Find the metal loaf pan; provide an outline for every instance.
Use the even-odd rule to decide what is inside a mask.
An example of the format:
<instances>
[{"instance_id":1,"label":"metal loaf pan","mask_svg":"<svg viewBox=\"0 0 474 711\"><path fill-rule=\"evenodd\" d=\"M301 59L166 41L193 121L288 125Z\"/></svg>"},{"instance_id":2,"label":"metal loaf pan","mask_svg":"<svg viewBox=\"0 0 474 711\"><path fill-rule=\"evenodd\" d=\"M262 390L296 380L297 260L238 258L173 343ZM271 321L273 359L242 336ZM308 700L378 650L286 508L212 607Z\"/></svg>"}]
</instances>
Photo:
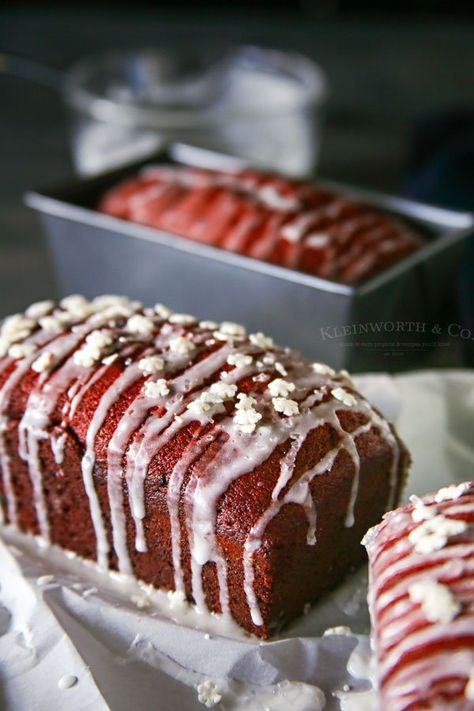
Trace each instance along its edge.
<instances>
[{"instance_id":1,"label":"metal loaf pan","mask_svg":"<svg viewBox=\"0 0 474 711\"><path fill-rule=\"evenodd\" d=\"M190 312L207 319L232 320L245 324L250 331L263 330L279 343L292 346L312 358L328 362L337 368L397 370L416 365L420 347L417 341L426 340L431 325L439 316L440 306L452 286L466 237L473 231L473 216L334 183L325 183L344 194L355 197L403 219L424 235L426 243L419 251L359 286L346 286L209 246L159 230L128 222L99 213L95 208L104 192L148 163L187 163L209 167L232 167L240 164L236 159L187 146L175 145L157 155L109 173L55 189L26 193L25 202L38 212L47 236L61 294L80 292L90 297L102 293L121 293L148 303L165 302L178 311Z\"/></svg>"}]
</instances>

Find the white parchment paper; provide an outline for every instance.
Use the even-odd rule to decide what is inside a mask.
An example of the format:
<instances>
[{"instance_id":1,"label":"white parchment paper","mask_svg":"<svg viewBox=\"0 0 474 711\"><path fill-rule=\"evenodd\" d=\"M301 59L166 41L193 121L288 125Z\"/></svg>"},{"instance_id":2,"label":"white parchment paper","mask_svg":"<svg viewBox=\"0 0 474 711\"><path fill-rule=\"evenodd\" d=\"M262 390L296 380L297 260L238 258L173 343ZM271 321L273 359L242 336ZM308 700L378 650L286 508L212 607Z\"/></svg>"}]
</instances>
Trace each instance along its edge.
<instances>
[{"instance_id":1,"label":"white parchment paper","mask_svg":"<svg viewBox=\"0 0 474 711\"><path fill-rule=\"evenodd\" d=\"M105 585L88 569L78 576L76 561L45 560L23 546L0 543L0 708L16 711L88 710L139 711L190 711L204 709L195 688L209 678L222 698L213 708L229 711L233 709L312 711L322 708L322 691L327 709L362 709L368 711L373 700L363 692L367 687L368 614L366 604L366 569L360 571L284 632L281 638L266 644L240 634L216 632L216 619L198 618L194 612L179 610L171 595L152 601L140 591L133 592L120 580ZM397 428L413 455L413 468L406 493L424 493L446 484L474 478L474 373L470 371L433 371L396 376L358 376L356 385L392 420L397 420ZM328 627L349 626L353 633L338 629L339 634L322 635Z\"/></svg>"}]
</instances>

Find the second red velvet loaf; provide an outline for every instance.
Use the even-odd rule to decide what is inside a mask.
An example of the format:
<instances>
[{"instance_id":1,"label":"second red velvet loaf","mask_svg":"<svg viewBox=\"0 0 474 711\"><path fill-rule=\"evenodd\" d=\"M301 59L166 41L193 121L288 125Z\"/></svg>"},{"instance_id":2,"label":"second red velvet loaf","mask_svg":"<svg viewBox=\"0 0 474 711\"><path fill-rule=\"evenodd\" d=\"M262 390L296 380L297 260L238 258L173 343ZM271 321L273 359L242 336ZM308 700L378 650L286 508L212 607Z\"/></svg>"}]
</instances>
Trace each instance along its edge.
<instances>
[{"instance_id":1,"label":"second red velvet loaf","mask_svg":"<svg viewBox=\"0 0 474 711\"><path fill-rule=\"evenodd\" d=\"M99 205L100 210L110 215L154 227L204 243L328 279L349 284L358 284L419 249L422 241L410 228L389 215L320 185L301 182L284 177L251 170L229 173L179 166L157 166L144 169L140 174L112 188Z\"/></svg>"},{"instance_id":2,"label":"second red velvet loaf","mask_svg":"<svg viewBox=\"0 0 474 711\"><path fill-rule=\"evenodd\" d=\"M429 709L444 711L471 711L474 707L474 482L448 486L422 498L412 497L411 503L386 514L382 523L370 531L365 538L369 559L370 580L369 600L373 625L373 639L378 666L378 679L380 707L384 711L411 711Z\"/></svg>"},{"instance_id":3,"label":"second red velvet loaf","mask_svg":"<svg viewBox=\"0 0 474 711\"><path fill-rule=\"evenodd\" d=\"M340 581L362 557L361 536L398 498L408 464L408 454L390 425L354 388L349 376L318 363L309 362L260 333L246 334L244 327L231 322L215 323L172 312L161 304L149 309L121 297L103 296L90 301L75 295L59 303L42 302L4 321L0 336L0 511L4 524L41 537L86 558L192 600L202 610L208 609L233 618L244 628L264 638L301 613L304 607Z\"/></svg>"}]
</instances>

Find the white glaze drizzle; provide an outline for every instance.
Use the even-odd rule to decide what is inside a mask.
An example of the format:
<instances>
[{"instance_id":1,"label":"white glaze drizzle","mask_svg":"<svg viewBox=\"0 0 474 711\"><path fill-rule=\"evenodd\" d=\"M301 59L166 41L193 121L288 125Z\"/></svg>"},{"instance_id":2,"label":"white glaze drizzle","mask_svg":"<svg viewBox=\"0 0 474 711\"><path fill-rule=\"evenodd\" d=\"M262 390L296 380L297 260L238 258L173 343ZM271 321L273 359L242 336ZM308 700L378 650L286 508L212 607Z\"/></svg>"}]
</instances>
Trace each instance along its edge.
<instances>
[{"instance_id":1,"label":"white glaze drizzle","mask_svg":"<svg viewBox=\"0 0 474 711\"><path fill-rule=\"evenodd\" d=\"M189 401L184 398L186 392L202 385L205 380L213 376L226 362L228 355L233 350L230 344L225 345L189 368L180 376L172 382L174 395L170 398L161 398L155 401L155 405L163 405L167 409L162 418L150 419L145 425L142 438L138 446L131 446L127 455L127 478L129 489L130 506L136 527L136 549L142 551L146 551L146 543L143 528L143 519L145 515L144 494L144 483L150 463L155 453L175 434L187 423L196 418L189 413L180 413ZM124 422L128 440L134 428L134 423ZM198 390L190 399L195 399L200 396ZM174 419L177 414L180 419Z\"/></svg>"},{"instance_id":2,"label":"white glaze drizzle","mask_svg":"<svg viewBox=\"0 0 474 711\"><path fill-rule=\"evenodd\" d=\"M67 437L67 433L63 433L59 435L51 438L51 446L54 458L56 464L61 465L64 459L64 451L66 443Z\"/></svg>"},{"instance_id":3,"label":"white glaze drizzle","mask_svg":"<svg viewBox=\"0 0 474 711\"><path fill-rule=\"evenodd\" d=\"M101 568L106 568L108 564L108 554L110 549L99 499L93 480L93 472L96 460L95 449L96 436L104 423L110 409L117 402L118 398L138 380L144 377L137 363L131 363L102 395L88 427L85 443L85 451L81 463L81 467L85 489L89 499L91 516L96 537L97 547L97 562ZM112 493L112 499L109 503L112 517L116 514L114 495ZM111 482L109 487L113 489L115 482ZM107 477L108 482L116 477Z\"/></svg>"},{"instance_id":4,"label":"white glaze drizzle","mask_svg":"<svg viewBox=\"0 0 474 711\"><path fill-rule=\"evenodd\" d=\"M7 505L7 511L8 521L15 526L17 525L17 504L15 495L12 484L11 471L11 462L7 447L7 433L8 421L7 412L10 399L17 385L30 369L31 365L41 351L37 350L33 355L15 363L15 367L10 375L8 376L0 389L0 460L3 477L3 481ZM49 342L49 338L43 333L34 336L30 341L34 343L40 348ZM11 359L6 358L4 371L11 365Z\"/></svg>"},{"instance_id":5,"label":"white glaze drizzle","mask_svg":"<svg viewBox=\"0 0 474 711\"><path fill-rule=\"evenodd\" d=\"M34 492L34 500L40 534L45 540L49 542L49 523L43 489L43 480L42 465L39 453L40 444L41 440L50 439L53 448L53 434L49 431L51 424L51 416L59 398L71 385L77 381L81 382L84 376L88 377L88 373L74 364L73 357L75 351L86 335L96 328L89 321L82 325L76 326L73 331L60 336L53 341L47 348L39 353L51 353L53 364L60 363L60 367L50 375L48 371L41 373L35 386L29 396L24 413L19 425L19 454L28 465L29 473Z\"/></svg>"},{"instance_id":6,"label":"white glaze drizzle","mask_svg":"<svg viewBox=\"0 0 474 711\"><path fill-rule=\"evenodd\" d=\"M279 479L272 494L272 502L250 531L244 545L243 565L244 569L244 587L252 619L255 625L262 625L263 622L254 588L253 554L261 547L266 529L271 520L280 512L285 504L296 503L302 505L308 520L307 545L316 545L316 510L310 487L314 477L331 469L339 453L345 448L350 454L355 445L354 441L358 435L368 431L374 424L370 421L360 426L349 436L341 428L335 412L342 408L332 400L319 406L296 431L297 438L282 461L281 471L285 472L285 485L292 477L298 452L310 431L328 422L338 432L343 434L335 447L328 452L315 466L303 473L282 498L278 499L278 493L281 489L281 480ZM359 461L358 457L353 460L357 469L352 481L358 483L358 469ZM353 490L355 485L351 485L350 510L352 510Z\"/></svg>"},{"instance_id":7,"label":"white glaze drizzle","mask_svg":"<svg viewBox=\"0 0 474 711\"><path fill-rule=\"evenodd\" d=\"M49 522L43 488L43 479L42 464L39 451L41 441L49 439L50 416L55 408L58 398L78 374L77 371L72 372L67 368L61 368L50 377L48 372L41 373L35 386L30 394L18 429L19 439L19 455L27 463L31 482L33 487L34 501L39 531L45 541L49 542ZM43 353L51 353L54 363L61 362L81 341L84 335L89 331L91 327L79 327L76 333L70 333L60 336L51 343Z\"/></svg>"}]
</instances>

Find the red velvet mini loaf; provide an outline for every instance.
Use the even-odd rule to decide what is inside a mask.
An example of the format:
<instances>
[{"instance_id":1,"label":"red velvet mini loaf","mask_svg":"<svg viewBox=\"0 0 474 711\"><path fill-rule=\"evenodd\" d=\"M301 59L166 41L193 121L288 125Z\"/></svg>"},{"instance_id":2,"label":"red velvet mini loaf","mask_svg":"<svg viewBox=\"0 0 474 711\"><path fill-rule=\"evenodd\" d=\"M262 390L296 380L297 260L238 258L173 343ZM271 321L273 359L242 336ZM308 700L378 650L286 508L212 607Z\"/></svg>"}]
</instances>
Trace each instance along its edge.
<instances>
[{"instance_id":1,"label":"red velvet mini loaf","mask_svg":"<svg viewBox=\"0 0 474 711\"><path fill-rule=\"evenodd\" d=\"M356 284L372 276L417 250L422 241L407 227L388 215L322 187L252 170L232 174L188 167L162 167L148 167L139 175L113 188L100 203L99 209L110 215L158 228L198 241L327 279L349 284Z\"/></svg>"},{"instance_id":2,"label":"red velvet mini loaf","mask_svg":"<svg viewBox=\"0 0 474 711\"><path fill-rule=\"evenodd\" d=\"M408 711L426 709L474 710L474 483L449 486L422 498L412 497L412 503L387 514L381 524L370 531L365 539L370 565L369 598L373 627L373 640L378 662L380 703L383 711Z\"/></svg>"},{"instance_id":3,"label":"red velvet mini loaf","mask_svg":"<svg viewBox=\"0 0 474 711\"><path fill-rule=\"evenodd\" d=\"M355 391L348 375L317 363L310 364L293 351L280 348L260 332L248 335L238 323L201 321L159 305L149 309L124 298L105 296L90 301L72 295L59 303L41 302L5 321L0 336L0 435L1 509L4 523L52 542L83 557L194 601L200 610L208 609L232 617L245 629L266 638L342 579L363 556L360 538L399 497L409 458L391 426Z\"/></svg>"}]
</instances>

